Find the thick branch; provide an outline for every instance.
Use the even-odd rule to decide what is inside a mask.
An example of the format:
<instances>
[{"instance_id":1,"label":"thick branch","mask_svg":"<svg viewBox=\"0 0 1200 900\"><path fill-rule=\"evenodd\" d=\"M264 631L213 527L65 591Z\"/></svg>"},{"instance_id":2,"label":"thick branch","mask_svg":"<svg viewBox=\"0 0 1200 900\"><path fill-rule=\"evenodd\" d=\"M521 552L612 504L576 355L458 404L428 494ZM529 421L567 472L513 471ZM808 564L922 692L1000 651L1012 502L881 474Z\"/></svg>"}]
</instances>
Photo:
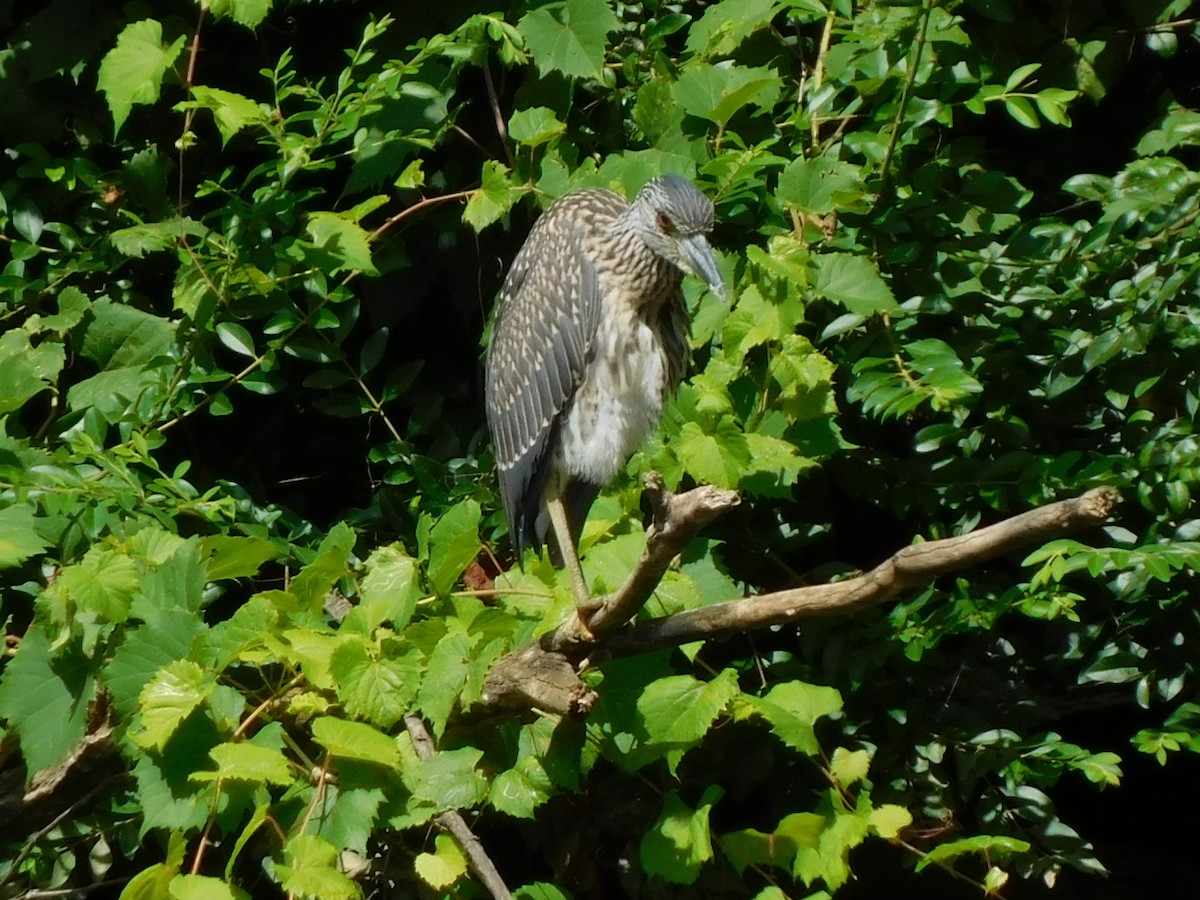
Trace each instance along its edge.
<instances>
[{"instance_id":1,"label":"thick branch","mask_svg":"<svg viewBox=\"0 0 1200 900\"><path fill-rule=\"evenodd\" d=\"M470 867L492 897L498 900L511 900L512 895L481 843L470 829L462 815L456 811L449 811L437 815L434 820L438 827L449 833L466 855ZM433 741L421 718L409 715L405 717L405 724L418 756L423 759L433 756L435 749Z\"/></svg>"},{"instance_id":2,"label":"thick branch","mask_svg":"<svg viewBox=\"0 0 1200 900\"><path fill-rule=\"evenodd\" d=\"M668 646L820 616L846 613L885 602L903 591L927 583L941 575L975 565L1007 552L1106 521L1120 496L1114 489L1103 486L1079 497L1043 506L965 535L907 546L867 573L837 583L796 588L682 612L660 620L643 623L604 642L604 649L615 655L630 655Z\"/></svg>"},{"instance_id":3,"label":"thick branch","mask_svg":"<svg viewBox=\"0 0 1200 900\"><path fill-rule=\"evenodd\" d=\"M591 615L583 628L575 618L542 641L542 648L551 652L570 652L572 648L593 644L616 631L633 618L649 599L674 559L706 525L741 501L735 492L705 485L678 495L669 491L657 472L646 475L644 496L649 500L653 514L642 555L625 581L617 591L602 600L600 607Z\"/></svg>"}]
</instances>

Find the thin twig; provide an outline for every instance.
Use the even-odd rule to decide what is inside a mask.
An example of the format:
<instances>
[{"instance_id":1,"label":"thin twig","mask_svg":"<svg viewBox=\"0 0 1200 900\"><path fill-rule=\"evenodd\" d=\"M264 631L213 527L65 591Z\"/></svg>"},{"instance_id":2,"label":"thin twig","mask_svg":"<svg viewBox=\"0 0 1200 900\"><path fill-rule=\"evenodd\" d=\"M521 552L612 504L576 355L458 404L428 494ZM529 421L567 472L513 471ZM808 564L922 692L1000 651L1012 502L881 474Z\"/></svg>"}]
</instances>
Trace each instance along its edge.
<instances>
[{"instance_id":1,"label":"thin twig","mask_svg":"<svg viewBox=\"0 0 1200 900\"><path fill-rule=\"evenodd\" d=\"M511 900L512 895L482 844L470 829L462 815L456 811L447 811L436 816L434 820L437 825L452 836L464 853L472 870L495 900ZM436 752L433 740L424 723L418 716L409 715L403 720L418 757L426 760Z\"/></svg>"}]
</instances>

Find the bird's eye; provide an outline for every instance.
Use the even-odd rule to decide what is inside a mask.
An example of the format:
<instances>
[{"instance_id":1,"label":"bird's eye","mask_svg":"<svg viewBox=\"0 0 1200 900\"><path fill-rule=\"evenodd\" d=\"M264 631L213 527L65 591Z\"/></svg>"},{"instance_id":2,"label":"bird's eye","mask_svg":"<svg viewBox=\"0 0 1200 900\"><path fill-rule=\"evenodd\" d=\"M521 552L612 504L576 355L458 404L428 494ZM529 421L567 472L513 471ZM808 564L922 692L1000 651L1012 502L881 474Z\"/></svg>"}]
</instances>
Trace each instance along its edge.
<instances>
[{"instance_id":1,"label":"bird's eye","mask_svg":"<svg viewBox=\"0 0 1200 900\"><path fill-rule=\"evenodd\" d=\"M660 212L657 215L657 224L660 231L664 234L669 236L674 234L676 230L675 224L666 213Z\"/></svg>"}]
</instances>

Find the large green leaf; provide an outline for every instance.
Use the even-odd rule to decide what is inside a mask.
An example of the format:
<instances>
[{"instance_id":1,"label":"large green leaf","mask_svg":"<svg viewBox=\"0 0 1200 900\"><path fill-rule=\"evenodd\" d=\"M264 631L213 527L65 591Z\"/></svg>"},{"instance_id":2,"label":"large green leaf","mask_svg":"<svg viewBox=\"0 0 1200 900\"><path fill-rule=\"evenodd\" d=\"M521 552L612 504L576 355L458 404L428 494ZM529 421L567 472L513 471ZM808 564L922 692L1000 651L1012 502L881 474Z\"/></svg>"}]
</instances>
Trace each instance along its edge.
<instances>
[{"instance_id":1,"label":"large green leaf","mask_svg":"<svg viewBox=\"0 0 1200 900\"><path fill-rule=\"evenodd\" d=\"M154 103L158 100L164 77L184 47L186 37L181 35L168 44L164 42L162 24L155 20L145 19L128 24L118 36L116 46L105 55L98 71L97 86L104 94L114 121L114 134L119 132L134 105Z\"/></svg>"},{"instance_id":2,"label":"large green leaf","mask_svg":"<svg viewBox=\"0 0 1200 900\"><path fill-rule=\"evenodd\" d=\"M55 387L57 378L65 362L65 352L62 344L52 341L44 341L35 346L31 344L29 335L24 329L11 329L0 335L0 415L19 409L28 400L45 390Z\"/></svg>"},{"instance_id":3,"label":"large green leaf","mask_svg":"<svg viewBox=\"0 0 1200 900\"><path fill-rule=\"evenodd\" d=\"M669 792L664 799L663 808L658 819L642 838L639 849L639 857L646 872L677 884L694 884L699 877L702 868L713 856L709 820L711 809L724 793L722 788L714 785L706 789L699 806L693 810L683 803L676 791Z\"/></svg>"},{"instance_id":4,"label":"large green leaf","mask_svg":"<svg viewBox=\"0 0 1200 900\"><path fill-rule=\"evenodd\" d=\"M42 552L50 544L35 532L36 515L33 509L25 505L15 505L0 510L0 568L12 567Z\"/></svg>"},{"instance_id":5,"label":"large green leaf","mask_svg":"<svg viewBox=\"0 0 1200 900\"><path fill-rule=\"evenodd\" d=\"M53 650L48 636L39 627L33 627L22 637L15 656L0 674L0 718L6 721L18 736L29 779L40 770L57 763L70 753L84 736L87 724L88 709L94 696L95 678L91 661L74 650Z\"/></svg>"},{"instance_id":6,"label":"large green leaf","mask_svg":"<svg viewBox=\"0 0 1200 900\"><path fill-rule=\"evenodd\" d=\"M541 72L545 73L555 71L574 77L598 79L602 77L608 33L616 29L620 23L606 0L567 0L561 3L552 3L528 13L516 24Z\"/></svg>"}]
</instances>

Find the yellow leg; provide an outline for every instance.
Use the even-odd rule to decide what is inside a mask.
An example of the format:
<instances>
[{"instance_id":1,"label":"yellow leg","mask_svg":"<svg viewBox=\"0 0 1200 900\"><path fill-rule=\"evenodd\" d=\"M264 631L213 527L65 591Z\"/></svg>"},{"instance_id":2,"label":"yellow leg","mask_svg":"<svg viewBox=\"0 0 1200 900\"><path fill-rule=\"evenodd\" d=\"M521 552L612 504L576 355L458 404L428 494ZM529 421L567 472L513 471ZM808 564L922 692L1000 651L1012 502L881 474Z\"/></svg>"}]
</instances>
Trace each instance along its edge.
<instances>
[{"instance_id":1,"label":"yellow leg","mask_svg":"<svg viewBox=\"0 0 1200 900\"><path fill-rule=\"evenodd\" d=\"M598 606L590 597L568 524L565 506L559 493L553 492L548 499L547 504L552 528L557 546L571 577L577 610L582 618L595 610Z\"/></svg>"}]
</instances>

